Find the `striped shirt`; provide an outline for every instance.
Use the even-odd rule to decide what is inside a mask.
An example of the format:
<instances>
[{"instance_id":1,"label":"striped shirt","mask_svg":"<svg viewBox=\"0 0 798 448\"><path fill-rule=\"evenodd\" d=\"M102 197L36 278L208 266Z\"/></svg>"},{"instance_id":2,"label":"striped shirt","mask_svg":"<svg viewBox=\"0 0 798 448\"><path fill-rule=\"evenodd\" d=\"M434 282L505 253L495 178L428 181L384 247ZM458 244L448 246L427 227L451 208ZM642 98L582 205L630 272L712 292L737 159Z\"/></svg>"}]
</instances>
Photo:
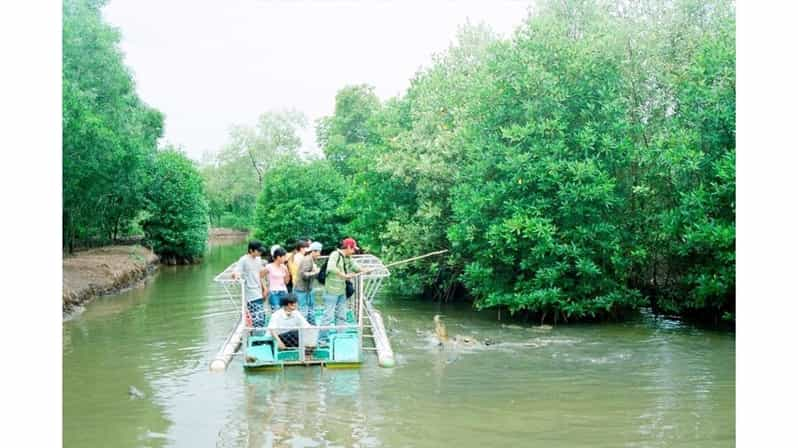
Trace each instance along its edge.
<instances>
[{"instance_id":1,"label":"striped shirt","mask_svg":"<svg viewBox=\"0 0 798 448\"><path fill-rule=\"evenodd\" d=\"M327 268L324 293L328 295L337 295L335 296L345 295L346 287L344 278L338 276L338 271L342 274L356 272L360 272L360 268L354 260L350 256L345 256L338 249L331 253L327 262Z\"/></svg>"}]
</instances>

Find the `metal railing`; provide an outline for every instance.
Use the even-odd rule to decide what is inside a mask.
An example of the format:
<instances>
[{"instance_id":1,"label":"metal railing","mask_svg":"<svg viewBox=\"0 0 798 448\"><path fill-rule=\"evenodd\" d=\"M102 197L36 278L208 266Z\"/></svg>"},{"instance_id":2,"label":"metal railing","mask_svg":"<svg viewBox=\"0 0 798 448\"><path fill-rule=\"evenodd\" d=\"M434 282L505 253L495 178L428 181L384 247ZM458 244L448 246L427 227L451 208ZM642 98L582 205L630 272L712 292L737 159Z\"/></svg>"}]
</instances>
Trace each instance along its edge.
<instances>
[{"instance_id":1,"label":"metal railing","mask_svg":"<svg viewBox=\"0 0 798 448\"><path fill-rule=\"evenodd\" d=\"M370 272L354 276L355 295L345 303L348 309L351 303L351 309L354 314L354 324L342 325L319 325L306 328L268 329L268 327L253 327L245 296L244 282L239 279L234 279L232 275L238 262L234 262L223 271L214 277L214 282L222 286L227 296L235 306L240 305L240 313L243 330L237 333L241 335L237 341L232 340L235 330L222 347L216 359L224 359L225 367L231 356L221 356L230 352L232 346L238 347L249 336L269 336L253 343L270 343L279 345L273 335L272 330L282 333L297 330L297 348L282 350L275 346L277 353L291 351L295 352L297 359L291 359L287 362L304 363L318 361L313 352L324 354L324 350L330 350L329 336L347 334L346 338L350 338L356 333L358 354L363 348L363 337L373 337L373 335L364 335L364 318L368 318L366 303L371 303L379 290L383 280L391 274L378 257L368 254L351 256L360 268ZM264 299L264 317L272 313L267 299ZM320 265L326 257L319 257L315 262ZM327 347L318 344L319 340L327 342ZM299 349L299 347L315 347L311 350ZM327 356L332 356L328 351Z\"/></svg>"},{"instance_id":2,"label":"metal railing","mask_svg":"<svg viewBox=\"0 0 798 448\"><path fill-rule=\"evenodd\" d=\"M361 268L370 272L355 277L354 283L356 293L352 301L352 305L357 317L358 324L362 324L362 307L360 303L362 299L369 302L373 300L380 288L384 279L390 276L390 272L376 256L368 254L354 255L352 257ZM230 265L222 272L214 277L214 281L223 286L228 296L232 299L240 294L241 302L242 318L245 318L246 306L244 299L243 283L233 278L233 273L238 262L235 262ZM316 262L320 265L327 256L317 258ZM235 291L235 287L239 287L241 292Z\"/></svg>"}]
</instances>

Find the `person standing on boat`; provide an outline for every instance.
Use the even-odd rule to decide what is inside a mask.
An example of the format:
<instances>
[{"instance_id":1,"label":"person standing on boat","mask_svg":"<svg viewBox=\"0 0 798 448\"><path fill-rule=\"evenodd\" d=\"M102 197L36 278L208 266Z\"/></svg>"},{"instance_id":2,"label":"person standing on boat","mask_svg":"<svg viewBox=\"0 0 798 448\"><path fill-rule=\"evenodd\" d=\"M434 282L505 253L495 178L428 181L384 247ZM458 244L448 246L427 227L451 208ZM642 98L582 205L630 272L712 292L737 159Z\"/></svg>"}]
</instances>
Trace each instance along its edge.
<instances>
[{"instance_id":1,"label":"person standing on boat","mask_svg":"<svg viewBox=\"0 0 798 448\"><path fill-rule=\"evenodd\" d=\"M263 327L265 323L264 300L266 293L261 281L263 269L261 258L267 252L260 242L256 240L251 240L248 245L247 254L241 257L234 270L232 276L234 280L241 279L244 283L244 297L250 316L252 327Z\"/></svg>"},{"instance_id":2,"label":"person standing on boat","mask_svg":"<svg viewBox=\"0 0 798 448\"><path fill-rule=\"evenodd\" d=\"M281 308L273 312L267 327L277 341L279 349L284 349L287 347L298 347L299 343L299 330L312 327L297 309L297 297L292 293L281 298ZM307 343L307 333L306 335L306 345Z\"/></svg>"},{"instance_id":3,"label":"person standing on boat","mask_svg":"<svg viewBox=\"0 0 798 448\"><path fill-rule=\"evenodd\" d=\"M346 282L351 280L359 273L367 273L350 257L359 249L356 241L352 238L347 238L342 241L340 248L331 253L327 262L327 267L323 297L324 305L323 326L333 325L334 320L336 326L346 324L347 308Z\"/></svg>"},{"instance_id":4,"label":"person standing on boat","mask_svg":"<svg viewBox=\"0 0 798 448\"><path fill-rule=\"evenodd\" d=\"M281 248L277 248L272 253L271 261L266 267L266 274L268 289L268 298L270 307L273 312L280 308L280 300L288 294L287 285L291 278L290 274L285 264L286 258L286 251Z\"/></svg>"},{"instance_id":5,"label":"person standing on boat","mask_svg":"<svg viewBox=\"0 0 798 448\"><path fill-rule=\"evenodd\" d=\"M287 286L290 293L296 285L298 279L299 265L307 252L311 242L309 239L304 238L297 240L295 247L287 256L287 264L291 277L291 282ZM300 300L300 309L302 305Z\"/></svg>"},{"instance_id":6,"label":"person standing on boat","mask_svg":"<svg viewBox=\"0 0 798 448\"><path fill-rule=\"evenodd\" d=\"M316 259L320 256L322 248L322 244L318 242L314 242L309 245L308 250L302 258L297 267L297 272L296 276L292 275L295 280L294 285L294 292L297 298L299 309L308 322L315 325L315 316L314 307L315 303L314 294L314 290L320 286L316 278L320 270L316 263Z\"/></svg>"},{"instance_id":7,"label":"person standing on boat","mask_svg":"<svg viewBox=\"0 0 798 448\"><path fill-rule=\"evenodd\" d=\"M276 250L281 248L280 244L275 244L270 247L268 251L268 256L264 251L264 255L262 257L263 271L261 276L263 285L264 293L264 298L268 300L268 280L265 275L267 271L266 268L272 261Z\"/></svg>"}]
</instances>

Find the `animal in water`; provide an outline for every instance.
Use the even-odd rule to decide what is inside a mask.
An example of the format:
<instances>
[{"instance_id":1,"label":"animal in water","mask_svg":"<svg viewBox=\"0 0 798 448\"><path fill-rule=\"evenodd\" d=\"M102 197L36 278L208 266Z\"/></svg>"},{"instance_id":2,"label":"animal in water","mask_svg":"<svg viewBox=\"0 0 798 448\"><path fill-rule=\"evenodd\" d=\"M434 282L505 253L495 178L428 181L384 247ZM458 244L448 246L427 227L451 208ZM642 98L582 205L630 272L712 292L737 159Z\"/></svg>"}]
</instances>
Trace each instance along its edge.
<instances>
[{"instance_id":1,"label":"animal in water","mask_svg":"<svg viewBox=\"0 0 798 448\"><path fill-rule=\"evenodd\" d=\"M135 387L135 386L131 385L128 390L128 394L131 399L141 399L145 398L145 394Z\"/></svg>"},{"instance_id":2,"label":"animal in water","mask_svg":"<svg viewBox=\"0 0 798 448\"><path fill-rule=\"evenodd\" d=\"M445 324L444 324L439 315L436 314L433 319L435 326L435 333L440 343L444 343L448 341L448 336Z\"/></svg>"}]
</instances>

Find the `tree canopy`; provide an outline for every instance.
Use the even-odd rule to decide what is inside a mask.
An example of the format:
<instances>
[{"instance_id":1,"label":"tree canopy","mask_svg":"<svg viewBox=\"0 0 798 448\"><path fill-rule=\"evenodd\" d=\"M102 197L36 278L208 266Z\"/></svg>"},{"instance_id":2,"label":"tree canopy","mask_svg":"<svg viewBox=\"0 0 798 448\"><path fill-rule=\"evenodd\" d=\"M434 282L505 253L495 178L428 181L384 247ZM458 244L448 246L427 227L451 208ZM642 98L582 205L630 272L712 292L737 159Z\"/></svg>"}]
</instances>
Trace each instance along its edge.
<instances>
[{"instance_id":1,"label":"tree canopy","mask_svg":"<svg viewBox=\"0 0 798 448\"><path fill-rule=\"evenodd\" d=\"M338 209L346 191L345 178L337 173L326 160L315 160L309 162L287 161L280 164L270 171L264 179L264 185L257 202L255 217L255 237L261 240L280 244L290 248L298 238L311 238L322 243L326 248L335 247L340 240L345 224L350 220Z\"/></svg>"},{"instance_id":2,"label":"tree canopy","mask_svg":"<svg viewBox=\"0 0 798 448\"><path fill-rule=\"evenodd\" d=\"M290 110L264 112L258 119L255 127L240 125L231 127L229 141L218 154L208 157L200 168L206 183L212 224L220 227L251 228L254 222L254 206L267 174L282 162L297 161L300 157L298 151L301 146L300 130L307 126L307 119L302 113Z\"/></svg>"},{"instance_id":3,"label":"tree canopy","mask_svg":"<svg viewBox=\"0 0 798 448\"><path fill-rule=\"evenodd\" d=\"M146 241L161 258L170 264L193 262L200 259L205 250L208 232L208 206L205 196L202 178L194 163L176 148L167 148L158 152L154 166L153 179L149 186L147 194L148 205L147 210L149 215L142 225L146 236Z\"/></svg>"},{"instance_id":4,"label":"tree canopy","mask_svg":"<svg viewBox=\"0 0 798 448\"><path fill-rule=\"evenodd\" d=\"M339 211L352 217L344 232L358 236L368 248L391 260L442 247L452 248L448 260L405 267L403 289L432 292L445 299L462 286L479 307L500 307L544 319L587 319L617 316L646 305L669 312L734 318L735 73L734 3L725 1L600 2L545 2L507 39L497 38L486 26L463 26L455 44L414 77L406 94L379 103L368 86L347 86L337 95L335 114L320 121L317 129L325 154L339 173L351 180Z\"/></svg>"},{"instance_id":5,"label":"tree canopy","mask_svg":"<svg viewBox=\"0 0 798 448\"><path fill-rule=\"evenodd\" d=\"M142 102L136 92L132 74L124 64L123 55L118 47L120 36L117 30L103 21L101 10L105 1L79 0L65 0L63 7L63 245L70 253L77 246L112 243L143 227L146 241L165 261L193 261L201 256L205 248L208 209L201 178L193 163L177 150L168 148L159 152L157 143L162 134L164 117L160 112Z\"/></svg>"},{"instance_id":6,"label":"tree canopy","mask_svg":"<svg viewBox=\"0 0 798 448\"><path fill-rule=\"evenodd\" d=\"M63 235L64 247L71 251L75 244L92 240L108 241L126 233L133 221L144 205L143 199L158 140L162 134L163 118L161 113L143 103L137 95L131 73L123 63L122 55L118 48L119 33L103 21L100 9L105 2L81 0L66 0L63 5Z\"/></svg>"}]
</instances>

